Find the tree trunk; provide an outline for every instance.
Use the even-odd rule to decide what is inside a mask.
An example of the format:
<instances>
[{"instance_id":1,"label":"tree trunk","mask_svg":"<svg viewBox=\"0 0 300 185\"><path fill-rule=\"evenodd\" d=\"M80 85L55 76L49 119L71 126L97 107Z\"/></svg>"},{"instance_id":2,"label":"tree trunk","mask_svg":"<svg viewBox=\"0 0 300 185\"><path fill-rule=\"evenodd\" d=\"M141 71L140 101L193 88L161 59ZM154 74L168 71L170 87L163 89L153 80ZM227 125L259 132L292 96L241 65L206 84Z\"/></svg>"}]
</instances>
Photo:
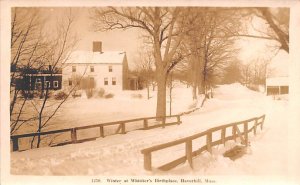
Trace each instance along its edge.
<instances>
[{"instance_id":1,"label":"tree trunk","mask_svg":"<svg viewBox=\"0 0 300 185\"><path fill-rule=\"evenodd\" d=\"M40 112L39 117L38 134L39 133L41 132L42 122L42 112ZM41 147L40 146L41 137L42 136L38 135L37 142L37 148Z\"/></svg>"},{"instance_id":2,"label":"tree trunk","mask_svg":"<svg viewBox=\"0 0 300 185\"><path fill-rule=\"evenodd\" d=\"M10 116L11 118L14 108L15 104L17 100L18 92L19 91L15 89L12 91L14 91L12 103L11 101L10 106Z\"/></svg>"},{"instance_id":3,"label":"tree trunk","mask_svg":"<svg viewBox=\"0 0 300 185\"><path fill-rule=\"evenodd\" d=\"M170 80L169 95L169 114L171 117L172 113L172 92L173 86L172 82L173 78L172 72L171 71Z\"/></svg>"},{"instance_id":4,"label":"tree trunk","mask_svg":"<svg viewBox=\"0 0 300 185\"><path fill-rule=\"evenodd\" d=\"M200 73L199 65L199 61L197 60L197 56L193 56L192 59L192 81L193 89L192 93L193 97L193 100L196 100L197 98L197 86L199 82L199 71ZM199 91L198 92L199 94Z\"/></svg>"},{"instance_id":5,"label":"tree trunk","mask_svg":"<svg viewBox=\"0 0 300 185\"><path fill-rule=\"evenodd\" d=\"M165 75L161 73L159 74L158 72L157 77L157 104L156 115L157 117L161 117L166 116L166 83L167 75Z\"/></svg>"},{"instance_id":6,"label":"tree trunk","mask_svg":"<svg viewBox=\"0 0 300 185\"><path fill-rule=\"evenodd\" d=\"M199 95L204 94L205 94L205 87L204 89L205 86L204 77L202 74L201 76L202 72L201 70L201 74L199 74L199 79L197 84L198 88L198 93Z\"/></svg>"},{"instance_id":7,"label":"tree trunk","mask_svg":"<svg viewBox=\"0 0 300 185\"><path fill-rule=\"evenodd\" d=\"M193 83L193 89L192 93L193 97L193 100L196 100L197 98L197 87L196 83Z\"/></svg>"},{"instance_id":8,"label":"tree trunk","mask_svg":"<svg viewBox=\"0 0 300 185\"><path fill-rule=\"evenodd\" d=\"M11 134L18 130L19 129L21 125L18 127L17 126L21 116L23 112L23 109L27 100L27 97L24 97L23 102L20 109L19 109L17 118L16 119L14 123L11 127L11 131L10 132Z\"/></svg>"},{"instance_id":9,"label":"tree trunk","mask_svg":"<svg viewBox=\"0 0 300 185\"><path fill-rule=\"evenodd\" d=\"M262 14L265 18L265 19L270 26L270 27L275 33L281 45L281 49L285 50L288 54L289 52L289 35L285 33L284 33L283 29L280 28L275 22L272 14L268 8L261 8L259 9L262 13Z\"/></svg>"},{"instance_id":10,"label":"tree trunk","mask_svg":"<svg viewBox=\"0 0 300 185\"><path fill-rule=\"evenodd\" d=\"M148 81L147 83L147 98L149 101L150 97L150 90L149 85L150 85Z\"/></svg>"},{"instance_id":11,"label":"tree trunk","mask_svg":"<svg viewBox=\"0 0 300 185\"><path fill-rule=\"evenodd\" d=\"M42 124L43 117L43 113L46 103L48 99L48 95L49 91L48 86L46 89L46 94L45 92L43 103L39 112L39 121L38 128L38 132L39 134L42 130L43 125ZM40 147L41 137L42 136L38 135L37 142L37 148L39 148ZM42 90L42 95L44 91L45 90Z\"/></svg>"}]
</instances>

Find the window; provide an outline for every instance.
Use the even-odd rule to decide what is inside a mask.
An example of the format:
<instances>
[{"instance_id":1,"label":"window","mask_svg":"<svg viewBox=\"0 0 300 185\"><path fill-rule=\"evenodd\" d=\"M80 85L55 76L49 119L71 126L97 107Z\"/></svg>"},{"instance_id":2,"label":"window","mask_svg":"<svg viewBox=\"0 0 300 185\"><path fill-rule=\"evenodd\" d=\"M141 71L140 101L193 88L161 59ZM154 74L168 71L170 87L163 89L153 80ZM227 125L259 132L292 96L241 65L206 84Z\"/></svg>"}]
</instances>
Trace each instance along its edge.
<instances>
[{"instance_id":1,"label":"window","mask_svg":"<svg viewBox=\"0 0 300 185\"><path fill-rule=\"evenodd\" d=\"M69 79L69 86L72 86L72 79Z\"/></svg>"},{"instance_id":2,"label":"window","mask_svg":"<svg viewBox=\"0 0 300 185\"><path fill-rule=\"evenodd\" d=\"M94 66L90 66L90 72L94 72Z\"/></svg>"},{"instance_id":3,"label":"window","mask_svg":"<svg viewBox=\"0 0 300 185\"><path fill-rule=\"evenodd\" d=\"M289 92L289 87L287 86L280 86L280 93L283 94L288 94Z\"/></svg>"},{"instance_id":4,"label":"window","mask_svg":"<svg viewBox=\"0 0 300 185\"><path fill-rule=\"evenodd\" d=\"M58 88L58 81L53 81L53 86L54 88Z\"/></svg>"},{"instance_id":5,"label":"window","mask_svg":"<svg viewBox=\"0 0 300 185\"><path fill-rule=\"evenodd\" d=\"M45 89L50 88L50 82L49 81L45 81L44 86Z\"/></svg>"},{"instance_id":6,"label":"window","mask_svg":"<svg viewBox=\"0 0 300 185\"><path fill-rule=\"evenodd\" d=\"M112 79L112 85L116 85L116 78L114 76Z\"/></svg>"},{"instance_id":7,"label":"window","mask_svg":"<svg viewBox=\"0 0 300 185\"><path fill-rule=\"evenodd\" d=\"M108 85L108 78L104 78L104 85Z\"/></svg>"},{"instance_id":8,"label":"window","mask_svg":"<svg viewBox=\"0 0 300 185\"><path fill-rule=\"evenodd\" d=\"M42 85L41 80L40 78L36 78L35 83L35 89L41 89Z\"/></svg>"},{"instance_id":9,"label":"window","mask_svg":"<svg viewBox=\"0 0 300 185\"><path fill-rule=\"evenodd\" d=\"M267 86L267 95L272 95L279 94L279 87L275 86Z\"/></svg>"},{"instance_id":10,"label":"window","mask_svg":"<svg viewBox=\"0 0 300 185\"><path fill-rule=\"evenodd\" d=\"M40 82L35 84L35 89L41 89L42 86Z\"/></svg>"},{"instance_id":11,"label":"window","mask_svg":"<svg viewBox=\"0 0 300 185\"><path fill-rule=\"evenodd\" d=\"M72 66L72 72L76 72L76 66Z\"/></svg>"},{"instance_id":12,"label":"window","mask_svg":"<svg viewBox=\"0 0 300 185\"><path fill-rule=\"evenodd\" d=\"M112 66L109 66L109 72L112 72L113 71Z\"/></svg>"}]
</instances>

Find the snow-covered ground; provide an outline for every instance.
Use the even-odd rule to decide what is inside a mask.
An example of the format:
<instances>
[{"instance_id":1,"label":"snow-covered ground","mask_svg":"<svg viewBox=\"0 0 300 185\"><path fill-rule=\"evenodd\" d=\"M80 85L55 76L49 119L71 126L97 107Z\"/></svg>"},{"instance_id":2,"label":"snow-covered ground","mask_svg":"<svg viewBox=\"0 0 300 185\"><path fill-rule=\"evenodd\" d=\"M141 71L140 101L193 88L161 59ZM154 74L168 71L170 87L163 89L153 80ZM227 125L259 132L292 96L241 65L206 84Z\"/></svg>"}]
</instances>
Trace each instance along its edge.
<instances>
[{"instance_id":1,"label":"snow-covered ground","mask_svg":"<svg viewBox=\"0 0 300 185\"><path fill-rule=\"evenodd\" d=\"M116 135L100 138L94 141L57 147L47 147L20 152L11 152L11 173L29 175L95 175L99 176L118 175L238 175L288 175L288 151L287 144L288 140L287 125L287 100L275 100L260 93L252 91L238 84L219 86L215 91L214 98L207 100L202 108L188 115L182 117L182 124L169 127L143 131L139 130L130 132L124 135ZM194 158L194 170L190 169L189 165L185 163L167 172L159 171L155 169L151 172L145 171L143 167L143 156L140 151L145 148L201 132L209 128L266 114L264 130L258 132L256 137L250 134L251 145L246 155L234 162L222 156L224 152L235 145L232 141L228 141L225 146L214 147L212 155L206 152ZM80 100L66 104L64 113L71 119L79 123L84 119L100 119L106 120L105 116L100 114L101 110L112 113L107 116L107 120L113 116L116 120L127 118L117 116L130 113L130 117L137 117L154 115L155 100L128 99L129 94L114 98L125 103L112 106L113 99L101 100L103 107L93 108L93 104L100 100L88 101ZM152 162L154 168L168 162L173 158L184 156L184 145L176 147L153 153ZM180 87L175 94L174 113L185 111L190 107L190 90ZM80 113L74 111L74 106L86 104ZM113 109L117 106L122 108ZM92 125L94 120L90 120Z\"/></svg>"},{"instance_id":2,"label":"snow-covered ground","mask_svg":"<svg viewBox=\"0 0 300 185\"><path fill-rule=\"evenodd\" d=\"M143 117L151 117L155 115L156 105L156 91L150 90L150 100L147 99L147 90L140 90L138 91L117 91L112 92L108 91L107 93L113 93L114 97L109 99L101 98L96 96L89 99L84 96L76 98L70 98L63 104L59 110L47 125L49 125L42 131L50 130L74 127L79 126L90 125L120 120L131 119ZM181 84L177 84L172 93L173 102L172 105L172 114L177 114L187 110L192 103L191 93L191 89ZM52 113L53 109L57 107L59 101L51 99L47 102L45 111L46 116L48 110L48 114ZM31 132L35 132L37 130L36 126L27 127L23 125L15 134L19 134ZM36 114L36 111L28 100L24 115ZM169 114L169 95L167 98L167 114Z\"/></svg>"}]
</instances>

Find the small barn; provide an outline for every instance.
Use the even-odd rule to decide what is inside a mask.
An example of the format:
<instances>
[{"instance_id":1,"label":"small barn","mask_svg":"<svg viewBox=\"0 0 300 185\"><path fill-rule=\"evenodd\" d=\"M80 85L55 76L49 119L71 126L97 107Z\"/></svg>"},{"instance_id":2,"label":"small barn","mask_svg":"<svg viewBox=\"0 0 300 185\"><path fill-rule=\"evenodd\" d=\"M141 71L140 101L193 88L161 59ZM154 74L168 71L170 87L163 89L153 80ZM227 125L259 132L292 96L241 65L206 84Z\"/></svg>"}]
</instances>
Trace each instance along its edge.
<instances>
[{"instance_id":1,"label":"small barn","mask_svg":"<svg viewBox=\"0 0 300 185\"><path fill-rule=\"evenodd\" d=\"M140 85L138 76L133 75L129 75L128 77L129 85L129 90L138 90Z\"/></svg>"},{"instance_id":2,"label":"small barn","mask_svg":"<svg viewBox=\"0 0 300 185\"><path fill-rule=\"evenodd\" d=\"M267 95L273 95L288 94L289 92L289 86L288 77L275 77L271 78L267 78L266 80L267 88Z\"/></svg>"},{"instance_id":3,"label":"small barn","mask_svg":"<svg viewBox=\"0 0 300 185\"><path fill-rule=\"evenodd\" d=\"M267 68L266 88L267 95L273 95L288 94L289 92L289 75L288 71L289 63L289 55L286 51L280 50L277 54L271 61Z\"/></svg>"}]
</instances>

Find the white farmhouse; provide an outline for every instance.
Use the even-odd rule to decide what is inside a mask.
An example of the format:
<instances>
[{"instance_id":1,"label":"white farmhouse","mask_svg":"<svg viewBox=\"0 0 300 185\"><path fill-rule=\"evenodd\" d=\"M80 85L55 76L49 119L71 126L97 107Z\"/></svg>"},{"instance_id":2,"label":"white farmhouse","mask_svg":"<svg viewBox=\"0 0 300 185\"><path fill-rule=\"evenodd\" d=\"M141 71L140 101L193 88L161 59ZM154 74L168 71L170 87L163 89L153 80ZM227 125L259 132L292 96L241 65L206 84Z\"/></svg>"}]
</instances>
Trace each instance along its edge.
<instances>
[{"instance_id":1,"label":"white farmhouse","mask_svg":"<svg viewBox=\"0 0 300 185\"><path fill-rule=\"evenodd\" d=\"M266 83L267 95L286 94L288 94L289 90L289 74L288 70L289 64L289 55L286 51L280 50L277 54L272 60L267 69L267 74Z\"/></svg>"},{"instance_id":2,"label":"white farmhouse","mask_svg":"<svg viewBox=\"0 0 300 185\"><path fill-rule=\"evenodd\" d=\"M93 42L93 51L74 51L70 56L68 61L66 62L62 72L63 74L63 87L68 88L72 87L80 81L80 86L87 86L95 88L100 88L112 90L122 90L127 89L127 82L128 66L126 54L125 52L115 52L117 51L109 52L102 52L102 42Z\"/></svg>"}]
</instances>

